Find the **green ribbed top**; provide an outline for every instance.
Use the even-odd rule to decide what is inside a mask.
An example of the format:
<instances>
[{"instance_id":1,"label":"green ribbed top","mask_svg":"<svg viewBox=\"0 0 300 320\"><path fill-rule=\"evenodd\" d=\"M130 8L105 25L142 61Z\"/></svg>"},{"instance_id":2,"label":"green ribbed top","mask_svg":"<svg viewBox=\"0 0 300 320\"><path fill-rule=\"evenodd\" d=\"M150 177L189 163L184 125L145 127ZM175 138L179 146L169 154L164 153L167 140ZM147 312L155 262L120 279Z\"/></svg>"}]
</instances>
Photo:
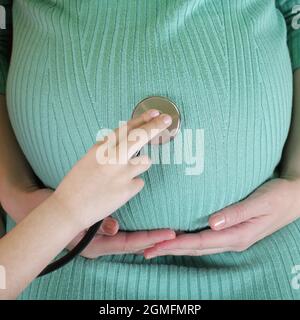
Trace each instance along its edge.
<instances>
[{"instance_id":1,"label":"green ribbed top","mask_svg":"<svg viewBox=\"0 0 300 320\"><path fill-rule=\"evenodd\" d=\"M121 230L147 230L166 227L189 232L208 226L208 217L216 211L242 199L275 174L289 130L292 106L292 71L300 66L300 30L291 26L297 26L297 0L84 0L15 0L13 7L13 50L7 81L7 33L1 30L0 47L1 90L6 92L10 118L18 140L34 171L47 187L55 188L74 164L95 141L98 130L102 128L115 128L120 120L128 120L136 103L148 96L158 95L167 97L176 103L182 115L182 129L204 129L204 169L201 175L187 175L186 170L190 164L172 164L173 152L170 165L155 164L143 175L145 186L141 193L112 215L119 220ZM64 268L34 282L19 298L40 299L139 299L185 299L300 298L300 290L293 289L291 283L293 266L300 263L300 222L297 221L241 253L227 253L201 257L169 256L146 260L142 256L128 255L108 255L92 261L79 257ZM184 152L189 155L195 147L189 142L184 145ZM172 152L176 139L169 144ZM14 226L9 219L8 228ZM161 146L157 154L161 158Z\"/></svg>"}]
</instances>

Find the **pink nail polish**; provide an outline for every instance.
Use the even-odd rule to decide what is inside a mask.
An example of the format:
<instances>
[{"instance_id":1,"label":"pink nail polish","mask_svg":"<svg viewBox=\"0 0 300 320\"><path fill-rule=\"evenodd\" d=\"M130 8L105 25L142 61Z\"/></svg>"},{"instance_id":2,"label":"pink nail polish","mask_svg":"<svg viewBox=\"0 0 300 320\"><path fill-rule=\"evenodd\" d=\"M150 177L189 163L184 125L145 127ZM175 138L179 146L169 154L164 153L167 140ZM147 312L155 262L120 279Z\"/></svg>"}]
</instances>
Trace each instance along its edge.
<instances>
[{"instance_id":1,"label":"pink nail polish","mask_svg":"<svg viewBox=\"0 0 300 320\"><path fill-rule=\"evenodd\" d=\"M220 219L219 217L215 223L214 222L214 227L217 228L218 228L222 227L225 223L225 219L224 217L220 217Z\"/></svg>"},{"instance_id":2,"label":"pink nail polish","mask_svg":"<svg viewBox=\"0 0 300 320\"><path fill-rule=\"evenodd\" d=\"M154 257L155 256L150 255L148 256L146 256L145 259L150 259Z\"/></svg>"},{"instance_id":3,"label":"pink nail polish","mask_svg":"<svg viewBox=\"0 0 300 320\"><path fill-rule=\"evenodd\" d=\"M159 114L160 116L160 112L157 110L151 110L150 112L150 116L153 117L153 118L158 116Z\"/></svg>"},{"instance_id":4,"label":"pink nail polish","mask_svg":"<svg viewBox=\"0 0 300 320\"><path fill-rule=\"evenodd\" d=\"M169 115L165 115L163 118L164 123L167 124L171 124L172 120L172 119Z\"/></svg>"}]
</instances>

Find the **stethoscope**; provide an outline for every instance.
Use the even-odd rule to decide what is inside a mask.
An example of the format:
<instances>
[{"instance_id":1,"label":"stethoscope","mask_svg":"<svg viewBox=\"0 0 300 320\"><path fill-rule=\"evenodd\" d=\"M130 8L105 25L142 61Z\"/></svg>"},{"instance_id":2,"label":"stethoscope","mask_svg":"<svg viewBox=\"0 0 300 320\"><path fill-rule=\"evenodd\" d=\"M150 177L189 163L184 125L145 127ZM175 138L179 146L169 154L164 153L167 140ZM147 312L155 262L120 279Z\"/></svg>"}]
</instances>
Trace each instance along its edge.
<instances>
[{"instance_id":1,"label":"stethoscope","mask_svg":"<svg viewBox=\"0 0 300 320\"><path fill-rule=\"evenodd\" d=\"M165 97L159 96L150 96L140 101L135 107L132 114L132 118L136 118L146 111L153 108L157 109L160 113L169 114L172 118L172 124L158 136L152 139L149 143L155 145L164 144L175 138L180 128L181 119L179 110L176 105L172 101ZM101 224L102 220L90 227L84 236L78 244L70 251L65 255L57 260L48 265L38 276L39 277L45 275L62 267L71 261L75 257L81 253L87 246L96 234Z\"/></svg>"}]
</instances>

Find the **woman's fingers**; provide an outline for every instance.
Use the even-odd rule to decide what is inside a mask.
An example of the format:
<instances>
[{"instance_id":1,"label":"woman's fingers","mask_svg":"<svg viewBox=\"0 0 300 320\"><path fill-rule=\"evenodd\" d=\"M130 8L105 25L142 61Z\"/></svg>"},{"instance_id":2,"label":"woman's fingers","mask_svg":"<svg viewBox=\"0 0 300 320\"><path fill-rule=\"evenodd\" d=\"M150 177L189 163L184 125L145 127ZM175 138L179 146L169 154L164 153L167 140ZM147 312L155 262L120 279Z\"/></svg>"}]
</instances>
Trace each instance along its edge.
<instances>
[{"instance_id":1,"label":"woman's fingers","mask_svg":"<svg viewBox=\"0 0 300 320\"><path fill-rule=\"evenodd\" d=\"M214 214L209 218L209 224L212 229L217 230L221 230L232 226L237 225L250 219L257 216L261 216L270 213L270 208L269 203L266 198L262 193L258 192L254 193L246 199L240 202L225 208Z\"/></svg>"},{"instance_id":2,"label":"woman's fingers","mask_svg":"<svg viewBox=\"0 0 300 320\"><path fill-rule=\"evenodd\" d=\"M257 221L257 223L250 221L230 228L218 231L212 230L206 230L198 233L188 234L189 233L178 235L175 239L156 244L154 247L145 250L144 254L145 258L152 258L159 255L169 255L175 252L182 255L189 255L192 251L194 256L198 252L206 252L207 250L216 252L235 251L242 251L248 248L256 239L260 239L265 227L265 223L261 221Z\"/></svg>"},{"instance_id":3,"label":"woman's fingers","mask_svg":"<svg viewBox=\"0 0 300 320\"><path fill-rule=\"evenodd\" d=\"M119 225L117 220L113 218L109 217L106 217L102 222L97 233L98 234L109 236L113 236L117 233L119 229Z\"/></svg>"},{"instance_id":4,"label":"woman's fingers","mask_svg":"<svg viewBox=\"0 0 300 320\"><path fill-rule=\"evenodd\" d=\"M230 246L238 242L238 233L226 230L220 231L206 230L198 233L194 233L192 234L188 233L182 234L177 236L176 239L157 244L153 248L148 250L145 253L145 257L148 257L153 254L157 251L162 250L199 250L226 247Z\"/></svg>"},{"instance_id":5,"label":"woman's fingers","mask_svg":"<svg viewBox=\"0 0 300 320\"><path fill-rule=\"evenodd\" d=\"M150 247L159 242L172 239L176 236L174 231L169 229L163 229L159 230L146 231L126 232L119 232L113 237L97 236L94 242L95 250L98 252L94 255L97 256L108 254L114 254L133 253L140 252L142 249Z\"/></svg>"},{"instance_id":6,"label":"woman's fingers","mask_svg":"<svg viewBox=\"0 0 300 320\"><path fill-rule=\"evenodd\" d=\"M119 229L119 224L117 220L111 217L106 217L102 222L97 233L99 235L111 236L115 236L118 233ZM87 230L84 230L79 234L71 241L67 247L69 250L73 249L82 239L86 233Z\"/></svg>"},{"instance_id":7,"label":"woman's fingers","mask_svg":"<svg viewBox=\"0 0 300 320\"><path fill-rule=\"evenodd\" d=\"M184 255L184 252L188 252L221 247L226 246L226 244L223 244L222 241L225 237L222 233L222 235L218 234L218 238L216 240L215 236L219 232L210 230L206 230L199 233L191 234L187 233L179 235L174 239L157 244L151 248L145 250L144 253L145 258L148 259L158 256L165 255L172 255L175 251L177 256L180 252L180 254Z\"/></svg>"},{"instance_id":8,"label":"woman's fingers","mask_svg":"<svg viewBox=\"0 0 300 320\"><path fill-rule=\"evenodd\" d=\"M161 249L156 252L154 256L149 253L146 254L145 258L148 259L160 256L170 255L179 256L185 256L183 255L190 256L196 256L209 255L226 252L228 251L232 251L231 248L216 248L212 249L205 249L201 250L195 249L171 249L169 250ZM146 249L147 251L149 250L150 252L150 249Z\"/></svg>"}]
</instances>

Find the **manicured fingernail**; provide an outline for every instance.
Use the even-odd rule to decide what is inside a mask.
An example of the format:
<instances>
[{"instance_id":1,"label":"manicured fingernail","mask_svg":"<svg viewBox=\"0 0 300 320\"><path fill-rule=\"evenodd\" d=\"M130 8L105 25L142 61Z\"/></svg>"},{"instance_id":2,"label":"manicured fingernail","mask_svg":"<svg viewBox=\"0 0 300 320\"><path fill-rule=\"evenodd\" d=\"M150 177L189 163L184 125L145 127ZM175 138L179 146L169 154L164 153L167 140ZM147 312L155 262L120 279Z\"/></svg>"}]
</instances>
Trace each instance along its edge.
<instances>
[{"instance_id":1,"label":"manicured fingernail","mask_svg":"<svg viewBox=\"0 0 300 320\"><path fill-rule=\"evenodd\" d=\"M171 124L172 120L172 118L168 115L164 115L163 118L163 122L166 124Z\"/></svg>"},{"instance_id":2,"label":"manicured fingernail","mask_svg":"<svg viewBox=\"0 0 300 320\"><path fill-rule=\"evenodd\" d=\"M151 259L155 257L154 255L149 255L144 258L146 259Z\"/></svg>"},{"instance_id":3,"label":"manicured fingernail","mask_svg":"<svg viewBox=\"0 0 300 320\"><path fill-rule=\"evenodd\" d=\"M102 232L110 234L114 232L115 228L115 222L113 221L107 221L109 222L105 222L103 226L101 228Z\"/></svg>"},{"instance_id":4,"label":"manicured fingernail","mask_svg":"<svg viewBox=\"0 0 300 320\"><path fill-rule=\"evenodd\" d=\"M104 224L106 230L107 229L113 229L115 226L115 222L113 221L109 221Z\"/></svg>"},{"instance_id":5,"label":"manicured fingernail","mask_svg":"<svg viewBox=\"0 0 300 320\"><path fill-rule=\"evenodd\" d=\"M176 234L175 231L171 230L166 238L166 240L170 240L176 238Z\"/></svg>"},{"instance_id":6,"label":"manicured fingernail","mask_svg":"<svg viewBox=\"0 0 300 320\"><path fill-rule=\"evenodd\" d=\"M223 216L218 216L220 217L216 217L213 223L213 225L215 228L219 228L223 226L225 223L225 217Z\"/></svg>"},{"instance_id":7,"label":"manicured fingernail","mask_svg":"<svg viewBox=\"0 0 300 320\"><path fill-rule=\"evenodd\" d=\"M149 110L149 115L154 118L155 117L156 117L161 114L160 113L158 110L151 110L150 112Z\"/></svg>"}]
</instances>

